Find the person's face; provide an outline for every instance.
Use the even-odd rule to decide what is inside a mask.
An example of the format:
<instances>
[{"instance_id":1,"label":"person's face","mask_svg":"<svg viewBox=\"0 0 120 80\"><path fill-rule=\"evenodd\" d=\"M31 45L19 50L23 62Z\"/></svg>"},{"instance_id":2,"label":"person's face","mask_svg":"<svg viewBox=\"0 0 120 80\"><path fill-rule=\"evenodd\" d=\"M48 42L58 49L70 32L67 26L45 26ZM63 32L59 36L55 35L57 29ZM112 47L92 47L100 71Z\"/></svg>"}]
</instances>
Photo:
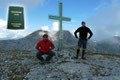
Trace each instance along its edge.
<instances>
[{"instance_id":1,"label":"person's face","mask_svg":"<svg viewBox=\"0 0 120 80\"><path fill-rule=\"evenodd\" d=\"M82 23L82 26L85 26L85 23Z\"/></svg>"},{"instance_id":2,"label":"person's face","mask_svg":"<svg viewBox=\"0 0 120 80\"><path fill-rule=\"evenodd\" d=\"M44 41L47 41L48 39L47 35L46 37L45 35L43 38Z\"/></svg>"}]
</instances>

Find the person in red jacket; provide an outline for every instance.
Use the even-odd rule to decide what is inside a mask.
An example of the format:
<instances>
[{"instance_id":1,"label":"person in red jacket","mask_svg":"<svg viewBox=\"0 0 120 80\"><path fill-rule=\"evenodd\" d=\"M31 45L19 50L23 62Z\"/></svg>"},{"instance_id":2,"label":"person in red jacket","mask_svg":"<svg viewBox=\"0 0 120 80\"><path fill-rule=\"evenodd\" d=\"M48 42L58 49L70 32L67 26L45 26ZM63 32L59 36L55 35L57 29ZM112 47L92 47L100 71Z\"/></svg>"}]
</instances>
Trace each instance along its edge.
<instances>
[{"instance_id":1,"label":"person in red jacket","mask_svg":"<svg viewBox=\"0 0 120 80\"><path fill-rule=\"evenodd\" d=\"M49 62L51 59L55 54L55 53L51 50L55 48L54 44L49 40L48 39L48 35L46 34L43 35L43 40L41 40L37 43L36 48L38 51L37 55L36 55L39 60L43 62L44 60L45 59L41 56L44 55L48 55L45 61Z\"/></svg>"}]
</instances>

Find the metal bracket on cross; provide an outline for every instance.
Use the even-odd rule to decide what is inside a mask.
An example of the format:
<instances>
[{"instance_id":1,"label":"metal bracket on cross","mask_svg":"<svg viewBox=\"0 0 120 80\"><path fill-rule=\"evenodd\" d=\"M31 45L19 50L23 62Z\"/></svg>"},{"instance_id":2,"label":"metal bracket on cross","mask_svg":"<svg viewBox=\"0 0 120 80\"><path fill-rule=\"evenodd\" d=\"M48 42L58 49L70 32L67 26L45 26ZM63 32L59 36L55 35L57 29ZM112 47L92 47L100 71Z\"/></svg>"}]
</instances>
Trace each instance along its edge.
<instances>
[{"instance_id":1,"label":"metal bracket on cross","mask_svg":"<svg viewBox=\"0 0 120 80\"><path fill-rule=\"evenodd\" d=\"M59 20L59 39L58 50L61 50L62 48L63 35L62 26L62 21L71 21L71 19L66 17L63 17L62 14L62 3L60 1L59 6L59 16L55 16L49 15L49 19Z\"/></svg>"}]
</instances>

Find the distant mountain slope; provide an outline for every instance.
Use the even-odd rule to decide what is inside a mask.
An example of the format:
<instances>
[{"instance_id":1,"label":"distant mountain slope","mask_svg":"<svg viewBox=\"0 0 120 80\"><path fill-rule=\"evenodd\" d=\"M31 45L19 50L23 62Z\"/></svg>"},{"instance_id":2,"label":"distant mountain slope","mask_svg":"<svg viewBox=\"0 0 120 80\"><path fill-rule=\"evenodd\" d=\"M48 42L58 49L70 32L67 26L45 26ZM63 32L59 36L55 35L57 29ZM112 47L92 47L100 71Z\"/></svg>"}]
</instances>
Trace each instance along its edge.
<instances>
[{"instance_id":1,"label":"distant mountain slope","mask_svg":"<svg viewBox=\"0 0 120 80\"><path fill-rule=\"evenodd\" d=\"M112 53L119 54L120 52L120 37L114 37L110 38L97 42L96 46L96 50L101 53Z\"/></svg>"},{"instance_id":2,"label":"distant mountain slope","mask_svg":"<svg viewBox=\"0 0 120 80\"><path fill-rule=\"evenodd\" d=\"M46 33L49 35L49 39L53 42L56 47L57 50L58 44L58 32L53 31L53 32L44 31L40 30L38 30L34 32L23 38L16 40L1 40L0 43L0 50L35 50L35 47L37 43L41 40L42 40L42 35ZM87 52L91 52L106 53L112 53L119 54L120 52L120 37L116 36L114 37L100 41L98 41L88 40L87 51ZM63 31L63 48L67 48L70 47L76 49L77 47L78 40L68 31Z\"/></svg>"},{"instance_id":3,"label":"distant mountain slope","mask_svg":"<svg viewBox=\"0 0 120 80\"><path fill-rule=\"evenodd\" d=\"M56 48L58 44L58 39L57 35L58 37L58 32L50 32L39 30L36 31L23 38L16 40L1 40L0 43L0 50L35 50L35 47L37 43L41 40L42 40L42 35L46 33L49 35L49 39L55 44ZM76 40L72 34L68 31L63 31L63 40L64 38L63 43L64 45L62 46L65 46L68 45L66 46L77 45L75 44Z\"/></svg>"}]
</instances>

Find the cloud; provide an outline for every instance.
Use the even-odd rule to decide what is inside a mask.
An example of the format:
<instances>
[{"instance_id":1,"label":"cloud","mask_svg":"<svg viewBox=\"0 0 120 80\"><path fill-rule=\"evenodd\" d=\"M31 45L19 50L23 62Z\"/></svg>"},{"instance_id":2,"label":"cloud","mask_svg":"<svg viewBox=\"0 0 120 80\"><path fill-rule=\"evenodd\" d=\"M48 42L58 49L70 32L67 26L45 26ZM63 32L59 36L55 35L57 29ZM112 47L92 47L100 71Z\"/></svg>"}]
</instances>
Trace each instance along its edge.
<instances>
[{"instance_id":1,"label":"cloud","mask_svg":"<svg viewBox=\"0 0 120 80\"><path fill-rule=\"evenodd\" d=\"M8 34L8 32L7 34L5 29L7 25L7 22L1 19L0 20L0 38L6 38ZM3 34L3 32L4 32L4 33Z\"/></svg>"},{"instance_id":2,"label":"cloud","mask_svg":"<svg viewBox=\"0 0 120 80\"><path fill-rule=\"evenodd\" d=\"M52 25L52 31L58 31L59 29L59 22L54 22Z\"/></svg>"},{"instance_id":3,"label":"cloud","mask_svg":"<svg viewBox=\"0 0 120 80\"><path fill-rule=\"evenodd\" d=\"M95 16L92 16L88 21L88 25L90 25L92 29L94 34L94 38L98 40L99 40L115 36L117 31L117 35L119 35L120 37L120 4L117 2L112 2L109 6L109 7L100 12Z\"/></svg>"},{"instance_id":4,"label":"cloud","mask_svg":"<svg viewBox=\"0 0 120 80\"><path fill-rule=\"evenodd\" d=\"M72 23L78 22L75 20L71 20Z\"/></svg>"},{"instance_id":5,"label":"cloud","mask_svg":"<svg viewBox=\"0 0 120 80\"><path fill-rule=\"evenodd\" d=\"M69 31L73 34L71 35L74 35L75 30Z\"/></svg>"},{"instance_id":6,"label":"cloud","mask_svg":"<svg viewBox=\"0 0 120 80\"><path fill-rule=\"evenodd\" d=\"M120 36L119 33L120 35L120 32L115 32L115 36L119 36Z\"/></svg>"},{"instance_id":7,"label":"cloud","mask_svg":"<svg viewBox=\"0 0 120 80\"><path fill-rule=\"evenodd\" d=\"M21 5L29 7L34 7L40 5L42 6L44 4L45 0L0 0L0 5L4 6L11 5L11 4L14 5Z\"/></svg>"},{"instance_id":8,"label":"cloud","mask_svg":"<svg viewBox=\"0 0 120 80\"><path fill-rule=\"evenodd\" d=\"M102 3L95 8L95 10L98 10L106 6L107 4L108 3L104 2Z\"/></svg>"},{"instance_id":9,"label":"cloud","mask_svg":"<svg viewBox=\"0 0 120 80\"><path fill-rule=\"evenodd\" d=\"M49 31L49 27L47 26L42 26L41 29L45 31Z\"/></svg>"},{"instance_id":10,"label":"cloud","mask_svg":"<svg viewBox=\"0 0 120 80\"><path fill-rule=\"evenodd\" d=\"M23 30L8 30L7 27L7 21L6 21L2 19L0 19L0 39L16 39L24 37L32 32L27 31L27 29Z\"/></svg>"}]
</instances>

